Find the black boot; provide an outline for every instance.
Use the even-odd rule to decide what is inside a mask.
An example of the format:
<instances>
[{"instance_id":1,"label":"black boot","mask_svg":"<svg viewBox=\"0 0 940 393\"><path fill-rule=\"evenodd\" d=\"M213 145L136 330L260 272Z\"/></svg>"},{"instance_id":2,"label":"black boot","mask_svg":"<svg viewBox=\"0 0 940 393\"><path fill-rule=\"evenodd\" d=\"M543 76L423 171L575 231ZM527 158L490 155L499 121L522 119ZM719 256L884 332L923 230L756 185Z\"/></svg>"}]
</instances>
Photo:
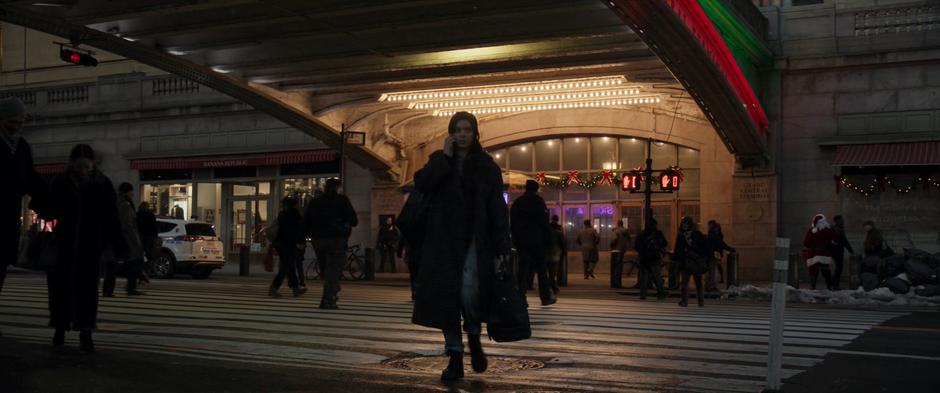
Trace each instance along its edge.
<instances>
[{"instance_id":1,"label":"black boot","mask_svg":"<svg viewBox=\"0 0 940 393\"><path fill-rule=\"evenodd\" d=\"M482 348L479 334L470 334L468 338L468 343L471 353L471 362L473 370L478 373L482 373L486 371L488 364L487 358Z\"/></svg>"},{"instance_id":2,"label":"black boot","mask_svg":"<svg viewBox=\"0 0 940 393\"><path fill-rule=\"evenodd\" d=\"M92 338L92 334L90 330L82 330L80 333L80 349L85 352L94 352L94 344Z\"/></svg>"},{"instance_id":3,"label":"black boot","mask_svg":"<svg viewBox=\"0 0 940 393\"><path fill-rule=\"evenodd\" d=\"M443 381L455 381L464 377L463 362L463 352L447 351L450 358L449 360L448 367L442 372L441 379Z\"/></svg>"},{"instance_id":4,"label":"black boot","mask_svg":"<svg viewBox=\"0 0 940 393\"><path fill-rule=\"evenodd\" d=\"M64 345L65 337L65 330L63 329L56 329L54 335L52 342L54 346L59 347Z\"/></svg>"}]
</instances>

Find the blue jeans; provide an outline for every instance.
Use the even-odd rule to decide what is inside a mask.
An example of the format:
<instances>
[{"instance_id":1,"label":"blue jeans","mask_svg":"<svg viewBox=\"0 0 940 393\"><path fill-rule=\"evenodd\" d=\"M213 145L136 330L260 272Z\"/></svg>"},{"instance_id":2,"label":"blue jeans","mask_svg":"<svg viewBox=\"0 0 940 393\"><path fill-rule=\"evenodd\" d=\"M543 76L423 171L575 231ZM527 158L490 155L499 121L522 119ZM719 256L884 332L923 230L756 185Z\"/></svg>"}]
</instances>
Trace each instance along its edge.
<instances>
[{"instance_id":1,"label":"blue jeans","mask_svg":"<svg viewBox=\"0 0 940 393\"><path fill-rule=\"evenodd\" d=\"M479 275L477 259L477 253L474 239L470 245L464 263L462 275L461 302L461 307L464 325L463 328L468 334L475 335L481 335L481 329L479 295ZM445 349L448 351L463 352L464 348L462 334L459 325L443 329L445 341Z\"/></svg>"}]
</instances>

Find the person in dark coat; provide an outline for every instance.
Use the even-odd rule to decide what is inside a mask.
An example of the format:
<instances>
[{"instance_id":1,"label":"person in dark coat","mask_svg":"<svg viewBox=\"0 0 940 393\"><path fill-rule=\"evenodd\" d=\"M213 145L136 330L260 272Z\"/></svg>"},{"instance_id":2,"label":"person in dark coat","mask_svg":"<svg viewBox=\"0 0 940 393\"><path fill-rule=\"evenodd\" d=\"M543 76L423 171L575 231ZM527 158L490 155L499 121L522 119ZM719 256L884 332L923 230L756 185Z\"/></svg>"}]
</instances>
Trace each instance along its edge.
<instances>
[{"instance_id":1,"label":"person in dark coat","mask_svg":"<svg viewBox=\"0 0 940 393\"><path fill-rule=\"evenodd\" d=\"M299 296L306 292L306 288L301 286L297 275L296 260L303 257L300 253L300 247L305 241L304 220L298 208L298 202L295 198L288 196L281 199L281 210L277 217L277 237L272 241L279 258L278 271L269 289L269 296L277 298L281 297L278 291L286 275L289 287L293 290L294 297Z\"/></svg>"},{"instance_id":2,"label":"person in dark coat","mask_svg":"<svg viewBox=\"0 0 940 393\"><path fill-rule=\"evenodd\" d=\"M149 266L158 256L160 247L159 232L156 219L149 203L145 201L140 203L137 213L137 223L143 249L147 264L144 266ZM140 272L140 282L150 282L147 273L148 268L142 268Z\"/></svg>"},{"instance_id":3,"label":"person in dark coat","mask_svg":"<svg viewBox=\"0 0 940 393\"><path fill-rule=\"evenodd\" d=\"M698 266L694 266L695 257L704 258L710 258L710 251L706 237L698 228L692 217L685 216L681 221L679 231L675 244L674 257L679 264L678 266L681 276L681 299L678 304L683 307L688 306L688 294L690 277L694 279L699 307L704 307L704 289L702 279L702 271L699 271Z\"/></svg>"},{"instance_id":4,"label":"person in dark coat","mask_svg":"<svg viewBox=\"0 0 940 393\"><path fill-rule=\"evenodd\" d=\"M584 227L579 233L575 243L581 248L585 280L596 278L594 275L594 270L599 259L598 245L600 240L598 232L591 224L590 220L584 220Z\"/></svg>"},{"instance_id":5,"label":"person in dark coat","mask_svg":"<svg viewBox=\"0 0 940 393\"><path fill-rule=\"evenodd\" d=\"M539 294L542 305L550 305L556 302L549 280L545 258L545 250L550 241L551 233L548 218L548 210L543 198L538 195L539 184L532 180L527 180L525 186L525 193L514 201L510 209L510 224L512 239L519 255L518 289L524 298L528 286L528 280L531 271L535 271L538 277Z\"/></svg>"},{"instance_id":6,"label":"person in dark coat","mask_svg":"<svg viewBox=\"0 0 940 393\"><path fill-rule=\"evenodd\" d=\"M378 234L376 247L379 253L380 260L379 267L379 271L386 271L384 267L387 263L390 266L388 272L396 273L396 248L399 242L400 233L394 222L393 217L387 217L385 221L380 227Z\"/></svg>"},{"instance_id":7,"label":"person in dark coat","mask_svg":"<svg viewBox=\"0 0 940 393\"><path fill-rule=\"evenodd\" d=\"M612 231L611 250L612 273L616 278L623 274L623 264L627 250L630 248L631 238L629 231L625 228L622 220L617 220L615 227ZM616 283L619 289L619 281L621 280L617 279L611 283Z\"/></svg>"},{"instance_id":8,"label":"person in dark coat","mask_svg":"<svg viewBox=\"0 0 940 393\"><path fill-rule=\"evenodd\" d=\"M885 240L882 233L875 225L874 221L866 221L863 225L863 229L865 233L865 238L863 244L863 248L864 256L881 256L884 250Z\"/></svg>"},{"instance_id":9,"label":"person in dark coat","mask_svg":"<svg viewBox=\"0 0 940 393\"><path fill-rule=\"evenodd\" d=\"M814 215L811 227L805 234L803 244L805 248L806 258L806 262L809 272L811 289L815 290L818 276L821 271L826 283L827 289L832 290L833 284L831 272L831 267L835 264L832 255L833 249L835 245L835 234L825 216L821 214Z\"/></svg>"},{"instance_id":10,"label":"person in dark coat","mask_svg":"<svg viewBox=\"0 0 940 393\"><path fill-rule=\"evenodd\" d=\"M640 300L645 300L650 281L652 281L657 290L657 298L660 300L665 299L666 295L661 270L661 262L663 254L667 246L667 242L665 237L662 232L657 227L657 223L655 219L650 219L642 232L638 234L635 240L634 247L638 254L639 264L638 281L640 292Z\"/></svg>"},{"instance_id":11,"label":"person in dark coat","mask_svg":"<svg viewBox=\"0 0 940 393\"><path fill-rule=\"evenodd\" d=\"M840 290L841 277L844 268L845 250L848 249L849 253L854 255L854 251L846 235L844 220L840 214L833 217L834 224L832 228L834 233L834 244L832 256L834 261L833 284L835 290Z\"/></svg>"},{"instance_id":12,"label":"person in dark coat","mask_svg":"<svg viewBox=\"0 0 940 393\"><path fill-rule=\"evenodd\" d=\"M557 296L560 291L558 285L559 279L559 270L567 254L567 242L564 235L563 229L559 222L559 215L552 215L550 226L551 230L551 234L548 248L546 253L547 267L549 279L553 293Z\"/></svg>"},{"instance_id":13,"label":"person in dark coat","mask_svg":"<svg viewBox=\"0 0 940 393\"><path fill-rule=\"evenodd\" d=\"M127 256L127 247L118 217L116 194L111 181L95 167L95 153L89 145L79 144L72 149L66 173L57 176L52 183L49 209L42 218L56 221L54 233L58 256L56 263L47 273L47 279L49 298L50 326L55 329L53 344L58 347L64 344L65 332L69 330L80 330L80 346L83 351L90 352L94 351L92 332L96 327L100 257L102 249L111 246L117 259Z\"/></svg>"},{"instance_id":14,"label":"person in dark coat","mask_svg":"<svg viewBox=\"0 0 940 393\"><path fill-rule=\"evenodd\" d=\"M16 263L20 237L22 197L26 195L32 196L31 207L41 209L41 204L48 194L46 185L41 176L34 169L30 145L20 134L24 121L25 107L19 99L13 97L0 100L0 138L3 142L0 148L0 194L0 293L6 276L7 265Z\"/></svg>"},{"instance_id":15,"label":"person in dark coat","mask_svg":"<svg viewBox=\"0 0 940 393\"><path fill-rule=\"evenodd\" d=\"M721 280L724 275L721 262L723 261L725 251L735 253L736 249L730 246L725 242L721 226L716 220L708 220L708 231L707 238L710 249L716 262L713 268L709 270L706 282L706 290L710 291L714 290L718 290L717 285Z\"/></svg>"},{"instance_id":16,"label":"person in dark coat","mask_svg":"<svg viewBox=\"0 0 940 393\"><path fill-rule=\"evenodd\" d=\"M480 340L481 323L488 320L488 310L496 277L496 269L509 262L511 247L507 206L502 196L503 186L500 169L480 145L476 117L466 112L459 112L451 118L443 149L431 154L426 165L415 174L415 187L430 199L425 236L421 250L422 254L412 319L413 323L443 330L446 348L450 360L441 377L445 382L463 378L463 345L460 324L462 315L471 353L473 369L478 372L486 371L487 363Z\"/></svg>"},{"instance_id":17,"label":"person in dark coat","mask_svg":"<svg viewBox=\"0 0 940 393\"><path fill-rule=\"evenodd\" d=\"M339 279L345 262L348 245L348 239L352 230L359 222L348 196L339 193L340 180L332 177L326 181L324 193L310 202L305 213L305 225L310 236L313 240L313 244L316 255L321 264L324 279L323 286L323 293L319 308L324 309L337 309L338 294L340 290Z\"/></svg>"},{"instance_id":18,"label":"person in dark coat","mask_svg":"<svg viewBox=\"0 0 940 393\"><path fill-rule=\"evenodd\" d=\"M118 215L121 226L121 230L128 249L126 258L124 260L124 268L126 279L126 295L131 296L138 296L144 293L137 290L138 278L144 255L144 249L138 228L136 211L133 200L133 186L126 182L119 185L118 190ZM105 262L106 269L104 282L102 286L102 296L112 298L116 279L116 262L112 259Z\"/></svg>"}]
</instances>

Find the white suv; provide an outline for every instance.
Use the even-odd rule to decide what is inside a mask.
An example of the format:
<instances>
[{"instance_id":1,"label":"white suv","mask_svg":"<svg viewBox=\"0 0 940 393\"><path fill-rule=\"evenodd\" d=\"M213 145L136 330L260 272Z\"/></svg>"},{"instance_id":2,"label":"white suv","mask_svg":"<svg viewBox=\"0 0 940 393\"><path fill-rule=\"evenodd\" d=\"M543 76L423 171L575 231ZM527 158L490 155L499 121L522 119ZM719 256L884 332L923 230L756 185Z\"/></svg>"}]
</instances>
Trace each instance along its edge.
<instances>
[{"instance_id":1,"label":"white suv","mask_svg":"<svg viewBox=\"0 0 940 393\"><path fill-rule=\"evenodd\" d=\"M163 243L155 260L148 262L148 271L152 277L163 278L169 278L178 273L184 274L189 273L195 278L206 278L216 269L223 267L225 262L223 242L216 235L213 225L204 222L157 217L158 236Z\"/></svg>"}]
</instances>

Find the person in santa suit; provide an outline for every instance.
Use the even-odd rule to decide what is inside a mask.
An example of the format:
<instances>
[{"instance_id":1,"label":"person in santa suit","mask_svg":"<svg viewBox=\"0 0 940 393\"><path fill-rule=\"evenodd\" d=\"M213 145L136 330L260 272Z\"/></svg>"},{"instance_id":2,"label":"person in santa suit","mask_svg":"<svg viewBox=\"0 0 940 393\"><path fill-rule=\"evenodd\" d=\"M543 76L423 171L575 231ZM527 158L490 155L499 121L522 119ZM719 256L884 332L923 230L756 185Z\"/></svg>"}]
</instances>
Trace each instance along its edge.
<instances>
[{"instance_id":1,"label":"person in santa suit","mask_svg":"<svg viewBox=\"0 0 940 393\"><path fill-rule=\"evenodd\" d=\"M806 261L809 271L811 289L815 290L818 276L821 271L826 283L827 289L833 290L833 281L830 269L834 264L832 253L835 243L835 233L823 214L818 214L813 217L812 225L805 235L803 244L806 249L807 260Z\"/></svg>"}]
</instances>

